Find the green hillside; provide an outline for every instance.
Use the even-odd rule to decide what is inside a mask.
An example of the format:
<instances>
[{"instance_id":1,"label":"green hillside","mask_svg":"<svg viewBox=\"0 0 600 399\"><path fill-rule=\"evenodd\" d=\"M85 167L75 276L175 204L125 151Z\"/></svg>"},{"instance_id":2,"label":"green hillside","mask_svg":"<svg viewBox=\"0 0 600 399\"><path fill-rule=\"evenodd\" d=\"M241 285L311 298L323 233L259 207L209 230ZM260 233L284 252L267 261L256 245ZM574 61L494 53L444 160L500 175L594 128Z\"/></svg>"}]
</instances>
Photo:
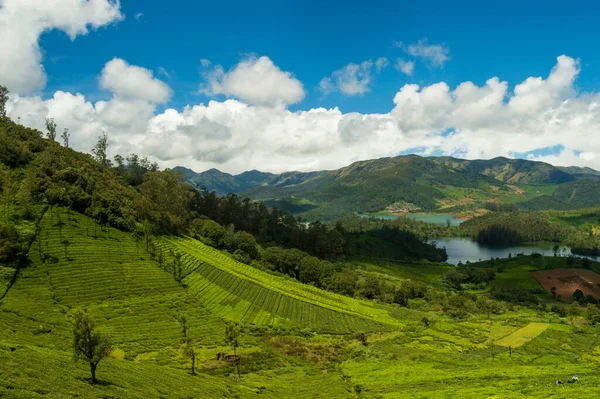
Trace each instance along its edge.
<instances>
[{"instance_id":1,"label":"green hillside","mask_svg":"<svg viewBox=\"0 0 600 399\"><path fill-rule=\"evenodd\" d=\"M563 298L551 295L531 273L558 270L600 272L600 263L568 257L517 256L458 267L438 262L446 253L417 238L451 232L457 229L404 220L389 223L350 216L346 225L302 224L291 215L234 195L222 196L193 190L171 171L163 171L132 154L111 166L107 159L78 153L5 119L0 124L0 187L1 191L0 244L0 397L15 398L405 398L558 397L589 398L600 394L600 312L597 298L564 291ZM360 187L387 182L391 187L395 171L416 197L470 194L482 201L493 177L460 172L416 156L355 164L338 172L314 173L297 186L329 181L331 201L340 201L335 190L356 193ZM74 320L81 310L95 321L98 329L112 344L110 354L98 364L96 384L90 377L90 365L73 359ZM535 233L572 231L596 234L597 209L575 211L538 211L519 223ZM501 211L469 223L476 227L503 222L515 226L521 214ZM529 192L522 194L499 187L498 197L540 195L549 186L525 186ZM233 324L239 323L238 347L225 339ZM566 380L576 372L582 383L556 386L556 378ZM393 186L374 200L383 203L394 190ZM302 181L298 175L288 174L285 181ZM195 375L191 371L191 352L195 360Z\"/></svg>"},{"instance_id":2,"label":"green hillside","mask_svg":"<svg viewBox=\"0 0 600 399\"><path fill-rule=\"evenodd\" d=\"M219 317L224 311L208 306L215 300L213 295L199 293L197 285L184 289L156 261L150 260L141 243L128 234L112 229L103 229L87 217L58 208L47 211L42 220L39 236L29 252L30 265L21 270L19 278L0 303L0 352L3 360L0 364L0 396L17 397L98 397L182 397L251 397L258 391L268 397L281 397L283 393L298 397L313 397L318 391L293 383L298 378L305 378L321 387L319 397L348 395L347 387L339 375L334 372L324 375L309 365L288 364L285 359L271 360L257 360L267 371L273 365L275 374L249 374L241 383L225 376L231 372L231 366L216 364L225 372L219 377L204 373L192 377L187 372L188 360L182 357L182 315L186 320L187 334L197 343L202 361L210 365L217 351L229 351L223 341L224 320ZM114 342L115 348L112 358L100 364L99 375L104 384L93 386L86 381L88 371L84 364L73 363L70 346L71 336L69 316L76 307L85 307ZM244 338L242 350L248 356L269 356L259 338L250 334ZM274 321L263 309L262 296L249 303L266 317L252 319L256 324L269 325ZM372 308L354 300L355 313ZM288 306L293 314L295 306L301 311L303 300L295 300ZM356 320L359 327L361 319L342 313L340 320ZM373 308L370 315L385 315L384 311ZM186 280L191 284L197 282L191 274ZM333 322L338 311L329 311ZM65 223L59 229L58 219ZM387 315L388 322L395 321Z\"/></svg>"},{"instance_id":3,"label":"green hillside","mask_svg":"<svg viewBox=\"0 0 600 399\"><path fill-rule=\"evenodd\" d=\"M405 211L422 211L456 213L466 216L479 215L491 206L516 205L524 209L574 209L579 207L599 205L596 187L596 171L574 167L558 168L546 163L518 159L496 158L489 160L465 160L449 157L436 157L424 158L414 155L356 162L346 167L335 170L304 173L298 172L288 172L276 175L253 171L234 176L213 169L198 174L184 168L187 181L198 187L202 186L219 194L234 193L264 201L271 206L300 215L310 220L328 220L340 218L356 212Z\"/></svg>"}]
</instances>

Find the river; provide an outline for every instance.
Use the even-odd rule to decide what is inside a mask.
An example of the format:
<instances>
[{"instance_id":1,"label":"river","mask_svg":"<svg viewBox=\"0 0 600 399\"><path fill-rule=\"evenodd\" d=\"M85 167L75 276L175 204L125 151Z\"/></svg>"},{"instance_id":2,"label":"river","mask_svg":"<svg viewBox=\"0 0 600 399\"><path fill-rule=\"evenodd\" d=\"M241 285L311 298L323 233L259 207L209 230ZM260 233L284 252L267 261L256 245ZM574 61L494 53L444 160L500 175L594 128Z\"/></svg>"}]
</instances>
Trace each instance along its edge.
<instances>
[{"instance_id":1,"label":"river","mask_svg":"<svg viewBox=\"0 0 600 399\"><path fill-rule=\"evenodd\" d=\"M530 245L520 245L501 247L480 245L479 243L468 238L439 238L430 240L436 242L438 247L445 247L448 255L447 263L456 265L461 260L463 264L467 261L474 262L481 260L488 260L493 257L507 258L511 253L513 257L518 253L530 254L536 252L546 256L554 256L553 249L555 243L537 243ZM569 247L561 246L561 255L567 255L571 254ZM589 257L590 259L598 261L598 257Z\"/></svg>"}]
</instances>

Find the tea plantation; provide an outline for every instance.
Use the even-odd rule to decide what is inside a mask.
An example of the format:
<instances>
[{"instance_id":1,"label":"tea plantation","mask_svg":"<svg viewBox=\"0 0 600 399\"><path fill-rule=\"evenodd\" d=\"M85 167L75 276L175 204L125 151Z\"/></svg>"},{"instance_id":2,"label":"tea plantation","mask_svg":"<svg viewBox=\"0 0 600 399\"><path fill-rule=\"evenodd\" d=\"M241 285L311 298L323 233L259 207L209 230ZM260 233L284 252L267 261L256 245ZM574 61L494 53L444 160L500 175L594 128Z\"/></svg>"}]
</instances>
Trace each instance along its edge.
<instances>
[{"instance_id":1,"label":"tea plantation","mask_svg":"<svg viewBox=\"0 0 600 399\"><path fill-rule=\"evenodd\" d=\"M28 253L28 260L0 302L0 398L241 398L250 397L285 398L587 398L600 396L600 337L597 325L588 321L581 312L562 317L541 307L537 309L511 305L503 312L474 311L466 317L452 318L435 305L431 297L411 300L408 307L350 298L263 271L237 261L230 256L189 237L156 236L146 251L146 242L117 229L98 226L91 218L54 206L45 212ZM115 345L110 357L98 364L99 384L91 384L87 364L73 361L71 317L77 308L85 308ZM371 265L362 261L353 264L362 273L375 273L395 281L421 280L440 292L445 288L440 276L451 267L424 263ZM225 323L239 322L242 329L240 348L240 379L233 364L216 359L217 352L233 352L224 339ZM537 282L533 277L524 281L532 265L519 266L507 263L492 285L510 286L515 279L526 288ZM196 375L190 374L190 359L184 355L183 347L186 337L194 342L197 355ZM580 384L555 385L557 379L565 380L575 373L580 377Z\"/></svg>"}]
</instances>

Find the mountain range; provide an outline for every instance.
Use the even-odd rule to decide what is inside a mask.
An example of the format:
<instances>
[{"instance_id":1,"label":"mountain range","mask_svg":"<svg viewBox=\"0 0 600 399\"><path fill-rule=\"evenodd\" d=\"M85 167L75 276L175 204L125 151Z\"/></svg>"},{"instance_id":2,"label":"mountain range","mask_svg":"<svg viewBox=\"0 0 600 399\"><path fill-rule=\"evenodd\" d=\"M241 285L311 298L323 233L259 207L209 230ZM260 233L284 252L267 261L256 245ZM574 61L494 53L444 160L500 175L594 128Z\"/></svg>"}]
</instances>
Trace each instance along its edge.
<instances>
[{"instance_id":1,"label":"mountain range","mask_svg":"<svg viewBox=\"0 0 600 399\"><path fill-rule=\"evenodd\" d=\"M264 201L269 205L312 219L333 219L357 212L395 212L414 211L455 213L461 216L475 216L491 203L513 205L523 209L570 209L600 205L600 172L586 167L559 167L543 162L500 157L487 160L467 160L450 157L422 157L413 154L395 157L355 162L340 169L309 172L287 172L276 174L254 170L235 175L212 169L200 173L181 167L173 168L183 172L186 181L198 188L203 187L220 195L231 193Z\"/></svg>"}]
</instances>

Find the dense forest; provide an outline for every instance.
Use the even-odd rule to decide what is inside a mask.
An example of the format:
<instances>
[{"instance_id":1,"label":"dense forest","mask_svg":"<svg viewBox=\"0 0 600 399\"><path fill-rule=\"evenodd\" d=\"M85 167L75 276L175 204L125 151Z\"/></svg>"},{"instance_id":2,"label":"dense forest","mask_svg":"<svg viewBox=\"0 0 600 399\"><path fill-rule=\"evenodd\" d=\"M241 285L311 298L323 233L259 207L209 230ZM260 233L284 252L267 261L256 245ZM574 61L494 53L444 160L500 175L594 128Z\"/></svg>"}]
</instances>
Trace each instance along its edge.
<instances>
[{"instance_id":1,"label":"dense forest","mask_svg":"<svg viewBox=\"0 0 600 399\"><path fill-rule=\"evenodd\" d=\"M469 236L483 244L492 245L511 245L529 242L543 241L560 243L570 246L573 253L584 255L592 255L599 253L598 248L600 243L591 230L587 231L567 223L562 223L551 213L518 211L516 212L505 212L489 213L483 216L464 222L459 229L453 231L458 235Z\"/></svg>"}]
</instances>

